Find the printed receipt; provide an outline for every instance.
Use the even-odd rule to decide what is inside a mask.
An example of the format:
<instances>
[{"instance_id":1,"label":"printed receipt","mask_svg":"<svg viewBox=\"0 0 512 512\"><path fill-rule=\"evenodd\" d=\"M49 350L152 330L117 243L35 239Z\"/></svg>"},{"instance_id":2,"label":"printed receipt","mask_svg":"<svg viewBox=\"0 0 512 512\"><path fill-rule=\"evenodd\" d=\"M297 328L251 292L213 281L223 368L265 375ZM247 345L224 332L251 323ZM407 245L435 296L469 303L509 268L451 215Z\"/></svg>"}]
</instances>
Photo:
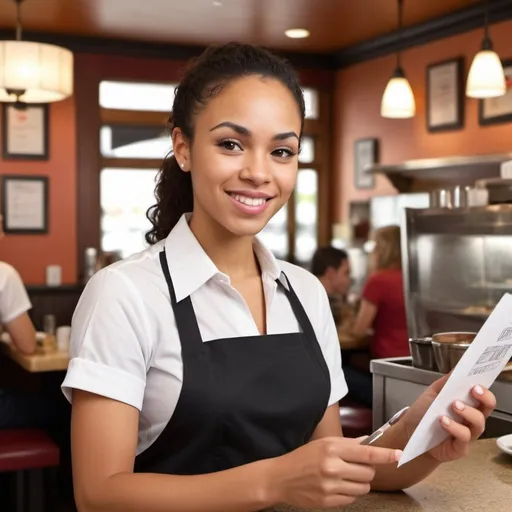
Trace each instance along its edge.
<instances>
[{"instance_id":1,"label":"printed receipt","mask_svg":"<svg viewBox=\"0 0 512 512\"><path fill-rule=\"evenodd\" d=\"M443 414L455 420L457 416L452 410L452 404L456 399L471 404L475 403L470 390L477 384L489 388L501 372L512 356L512 294L507 293L500 300L455 368L436 399L430 407L408 442L399 461L399 467L419 456L445 440L448 436L439 423L439 419Z\"/></svg>"}]
</instances>

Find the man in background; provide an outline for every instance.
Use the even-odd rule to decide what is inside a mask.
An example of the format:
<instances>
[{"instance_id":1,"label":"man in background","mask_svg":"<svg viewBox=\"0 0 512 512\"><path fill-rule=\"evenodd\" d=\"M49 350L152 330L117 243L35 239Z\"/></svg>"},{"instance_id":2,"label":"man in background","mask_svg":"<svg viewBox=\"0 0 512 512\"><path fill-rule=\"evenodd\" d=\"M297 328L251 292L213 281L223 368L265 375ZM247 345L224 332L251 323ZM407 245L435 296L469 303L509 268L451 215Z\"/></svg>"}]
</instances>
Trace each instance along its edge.
<instances>
[{"instance_id":1,"label":"man in background","mask_svg":"<svg viewBox=\"0 0 512 512\"><path fill-rule=\"evenodd\" d=\"M312 260L311 271L320 281L323 285L328 296L333 316L337 326L342 322L343 311L346 297L351 283L350 266L348 255L346 251L330 246L317 248Z\"/></svg>"}]
</instances>

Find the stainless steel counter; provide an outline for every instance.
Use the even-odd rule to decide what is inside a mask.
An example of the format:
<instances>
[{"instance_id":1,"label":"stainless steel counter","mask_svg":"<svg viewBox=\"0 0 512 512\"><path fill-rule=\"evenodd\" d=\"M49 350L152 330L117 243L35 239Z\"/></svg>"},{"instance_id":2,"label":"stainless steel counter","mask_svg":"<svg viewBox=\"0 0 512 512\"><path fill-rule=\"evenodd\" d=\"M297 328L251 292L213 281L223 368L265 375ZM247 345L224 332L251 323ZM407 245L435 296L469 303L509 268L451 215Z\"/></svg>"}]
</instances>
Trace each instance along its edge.
<instances>
[{"instance_id":1,"label":"stainless steel counter","mask_svg":"<svg viewBox=\"0 0 512 512\"><path fill-rule=\"evenodd\" d=\"M371 370L373 374L373 421L375 430L388 420L391 416L404 407L414 402L423 391L438 378L442 377L441 373L417 369L412 366L412 359L408 358L396 358L376 360L371 361ZM496 380L491 389L497 399L497 408L487 422L487 427L484 437L496 437L512 433L512 382Z\"/></svg>"}]
</instances>

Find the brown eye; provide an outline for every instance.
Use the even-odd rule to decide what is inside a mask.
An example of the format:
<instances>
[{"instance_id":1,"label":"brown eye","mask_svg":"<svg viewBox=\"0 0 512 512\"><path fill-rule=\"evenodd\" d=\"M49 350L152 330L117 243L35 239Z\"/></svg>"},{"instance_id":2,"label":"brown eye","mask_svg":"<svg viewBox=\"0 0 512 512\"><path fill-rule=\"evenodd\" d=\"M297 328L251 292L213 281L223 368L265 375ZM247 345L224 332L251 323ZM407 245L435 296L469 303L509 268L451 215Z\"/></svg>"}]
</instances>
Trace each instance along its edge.
<instances>
[{"instance_id":1,"label":"brown eye","mask_svg":"<svg viewBox=\"0 0 512 512\"><path fill-rule=\"evenodd\" d=\"M236 142L232 140L227 139L220 141L218 144L218 146L228 151L242 150L241 146Z\"/></svg>"}]
</instances>

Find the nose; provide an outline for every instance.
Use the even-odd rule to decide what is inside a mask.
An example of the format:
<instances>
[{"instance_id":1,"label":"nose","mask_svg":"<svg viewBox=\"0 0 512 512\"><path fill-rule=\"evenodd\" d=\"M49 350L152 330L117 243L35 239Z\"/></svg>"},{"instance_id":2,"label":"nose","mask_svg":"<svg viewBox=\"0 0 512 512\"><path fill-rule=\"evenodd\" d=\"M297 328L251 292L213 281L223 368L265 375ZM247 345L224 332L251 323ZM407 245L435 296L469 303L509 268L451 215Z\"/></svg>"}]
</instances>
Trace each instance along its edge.
<instances>
[{"instance_id":1,"label":"nose","mask_svg":"<svg viewBox=\"0 0 512 512\"><path fill-rule=\"evenodd\" d=\"M255 186L261 186L270 182L272 174L271 169L272 164L268 155L261 155L255 153L251 154L248 154L244 161L243 167L240 173L240 178L244 181L249 182Z\"/></svg>"}]
</instances>

